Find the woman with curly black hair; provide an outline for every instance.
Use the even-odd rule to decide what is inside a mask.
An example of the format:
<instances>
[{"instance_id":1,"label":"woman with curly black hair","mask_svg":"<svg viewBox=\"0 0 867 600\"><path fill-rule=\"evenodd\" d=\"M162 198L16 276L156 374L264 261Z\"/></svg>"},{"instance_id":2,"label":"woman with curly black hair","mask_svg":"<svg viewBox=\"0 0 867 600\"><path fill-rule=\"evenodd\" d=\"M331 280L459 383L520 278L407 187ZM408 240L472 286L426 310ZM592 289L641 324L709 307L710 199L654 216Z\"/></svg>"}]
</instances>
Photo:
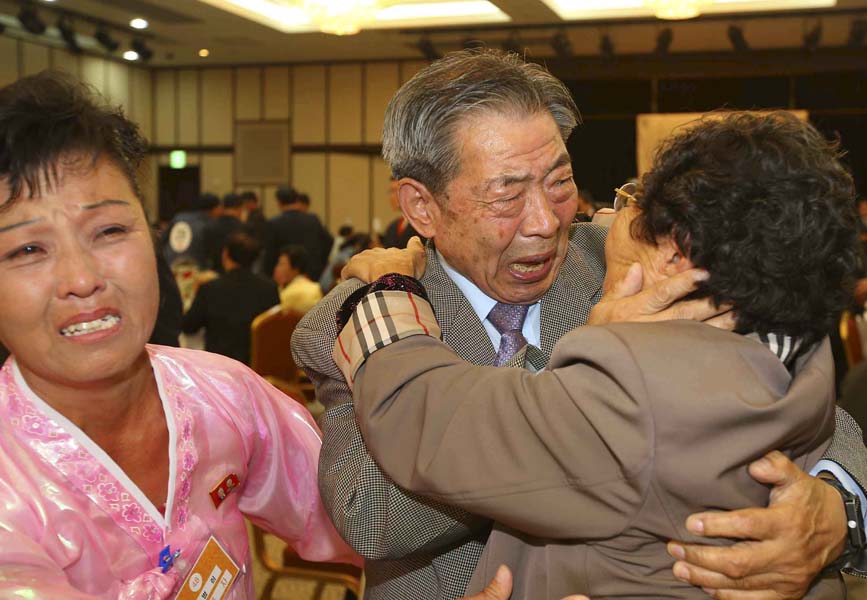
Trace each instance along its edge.
<instances>
[{"instance_id":1,"label":"woman with curly black hair","mask_svg":"<svg viewBox=\"0 0 867 600\"><path fill-rule=\"evenodd\" d=\"M839 162L839 151L808 124L786 114L732 114L707 117L667 142L635 194L624 194L606 243L607 274L604 285L610 290L640 263L645 286L698 265L709 272L697 294L734 309L735 333L688 320L579 327L560 339L545 372L469 365L438 340L439 329L418 282L392 273L372 284L372 291L340 312L349 322L340 335L333 356L354 388L354 409L367 446L382 469L402 487L497 521L468 591L477 592L502 563L514 570L513 598L558 599L570 593L585 593L594 598L706 598L705 592L675 577L667 540L698 541L684 526L688 516L702 510L728 510L767 505L769 489L750 477L747 465L777 449L806 471L812 469L828 447L834 427L833 364L824 333L849 297L855 264L856 243L853 180ZM845 592L838 574L827 570L810 588L807 598L842 598ZM703 539L724 546L731 541ZM838 494L830 484L824 493Z\"/></svg>"}]
</instances>

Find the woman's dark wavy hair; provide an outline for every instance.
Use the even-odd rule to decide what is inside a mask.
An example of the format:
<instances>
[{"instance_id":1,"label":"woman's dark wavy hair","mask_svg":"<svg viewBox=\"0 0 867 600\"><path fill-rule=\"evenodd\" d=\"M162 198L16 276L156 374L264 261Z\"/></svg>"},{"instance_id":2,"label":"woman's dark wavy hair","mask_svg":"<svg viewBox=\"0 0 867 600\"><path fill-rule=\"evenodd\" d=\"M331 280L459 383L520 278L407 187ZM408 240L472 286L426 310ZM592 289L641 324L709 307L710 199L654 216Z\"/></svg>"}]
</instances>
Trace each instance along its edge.
<instances>
[{"instance_id":1,"label":"woman's dark wavy hair","mask_svg":"<svg viewBox=\"0 0 867 600\"><path fill-rule=\"evenodd\" d=\"M99 158L108 158L124 173L137 196L141 198L136 173L148 146L136 126L125 117L119 108L105 105L93 90L69 76L58 72L48 71L22 79L0 89L0 177L10 188L9 198L0 198L0 209L10 207L24 192L31 198L42 195L42 185L56 185L61 167L89 159L81 165L93 167Z\"/></svg>"},{"instance_id":2,"label":"woman's dark wavy hair","mask_svg":"<svg viewBox=\"0 0 867 600\"><path fill-rule=\"evenodd\" d=\"M827 141L815 128L786 112L759 114L738 112L706 117L695 126L669 139L656 155L653 168L642 179L638 205L641 210L632 223L631 236L655 244L655 240L670 236L695 265L709 270L710 277L699 294L711 297L717 305L730 304L735 308L737 332L781 333L803 339L805 348L827 335L851 297L857 254L855 192L852 177L840 162L839 143Z\"/></svg>"}]
</instances>

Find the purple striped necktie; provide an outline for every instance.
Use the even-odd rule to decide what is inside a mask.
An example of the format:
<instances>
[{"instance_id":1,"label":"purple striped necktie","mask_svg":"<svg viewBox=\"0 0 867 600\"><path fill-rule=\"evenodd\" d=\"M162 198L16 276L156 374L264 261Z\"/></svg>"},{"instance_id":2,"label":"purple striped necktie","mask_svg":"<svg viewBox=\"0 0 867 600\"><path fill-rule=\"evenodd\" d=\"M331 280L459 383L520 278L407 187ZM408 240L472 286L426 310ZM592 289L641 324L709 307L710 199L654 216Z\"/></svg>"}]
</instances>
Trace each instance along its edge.
<instances>
[{"instance_id":1,"label":"purple striped necktie","mask_svg":"<svg viewBox=\"0 0 867 600\"><path fill-rule=\"evenodd\" d=\"M529 305L518 305L498 303L491 310L487 317L501 335L499 348L494 361L494 366L501 366L507 363L527 342L522 333L523 324L528 311Z\"/></svg>"}]
</instances>

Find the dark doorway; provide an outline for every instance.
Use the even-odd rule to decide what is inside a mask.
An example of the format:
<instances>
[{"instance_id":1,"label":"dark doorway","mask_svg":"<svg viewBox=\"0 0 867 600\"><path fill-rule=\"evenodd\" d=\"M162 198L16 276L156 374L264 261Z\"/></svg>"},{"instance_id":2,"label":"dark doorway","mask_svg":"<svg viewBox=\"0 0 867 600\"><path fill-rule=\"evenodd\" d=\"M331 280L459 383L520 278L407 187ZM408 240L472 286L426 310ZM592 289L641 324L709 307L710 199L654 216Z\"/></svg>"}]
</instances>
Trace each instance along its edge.
<instances>
[{"instance_id":1,"label":"dark doorway","mask_svg":"<svg viewBox=\"0 0 867 600\"><path fill-rule=\"evenodd\" d=\"M194 166L177 169L166 166L160 166L158 175L159 189L159 220L168 222L176 213L189 208L192 202L200 193L200 167Z\"/></svg>"}]
</instances>

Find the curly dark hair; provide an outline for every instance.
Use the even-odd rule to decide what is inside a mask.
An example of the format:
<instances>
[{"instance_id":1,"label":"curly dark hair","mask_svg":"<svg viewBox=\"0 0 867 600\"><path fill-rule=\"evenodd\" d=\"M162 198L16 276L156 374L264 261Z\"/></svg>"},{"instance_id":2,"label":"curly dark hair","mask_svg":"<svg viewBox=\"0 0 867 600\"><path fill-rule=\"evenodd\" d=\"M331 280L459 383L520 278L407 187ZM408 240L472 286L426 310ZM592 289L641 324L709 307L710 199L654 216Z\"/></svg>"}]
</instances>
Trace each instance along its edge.
<instances>
[{"instance_id":1,"label":"curly dark hair","mask_svg":"<svg viewBox=\"0 0 867 600\"><path fill-rule=\"evenodd\" d=\"M0 208L9 207L26 191L30 198L41 196L41 184L54 185L63 163L89 158L92 167L100 157L109 159L124 173L137 197L141 196L136 174L148 146L136 125L127 119L119 108L105 105L91 88L60 72L48 71L16 81L0 90L0 180L5 180L10 189L9 198L0 198Z\"/></svg>"},{"instance_id":2,"label":"curly dark hair","mask_svg":"<svg viewBox=\"0 0 867 600\"><path fill-rule=\"evenodd\" d=\"M852 176L840 162L839 143L826 140L814 127L785 112L762 114L736 112L716 114L702 119L696 125L669 139L656 155L653 168L642 179L638 202L639 212L631 224L631 236L652 243L669 235L696 266L707 269L711 275L698 294L735 307L737 332L780 333L802 339L804 349L826 336L851 298L857 255L855 192Z\"/></svg>"}]
</instances>

